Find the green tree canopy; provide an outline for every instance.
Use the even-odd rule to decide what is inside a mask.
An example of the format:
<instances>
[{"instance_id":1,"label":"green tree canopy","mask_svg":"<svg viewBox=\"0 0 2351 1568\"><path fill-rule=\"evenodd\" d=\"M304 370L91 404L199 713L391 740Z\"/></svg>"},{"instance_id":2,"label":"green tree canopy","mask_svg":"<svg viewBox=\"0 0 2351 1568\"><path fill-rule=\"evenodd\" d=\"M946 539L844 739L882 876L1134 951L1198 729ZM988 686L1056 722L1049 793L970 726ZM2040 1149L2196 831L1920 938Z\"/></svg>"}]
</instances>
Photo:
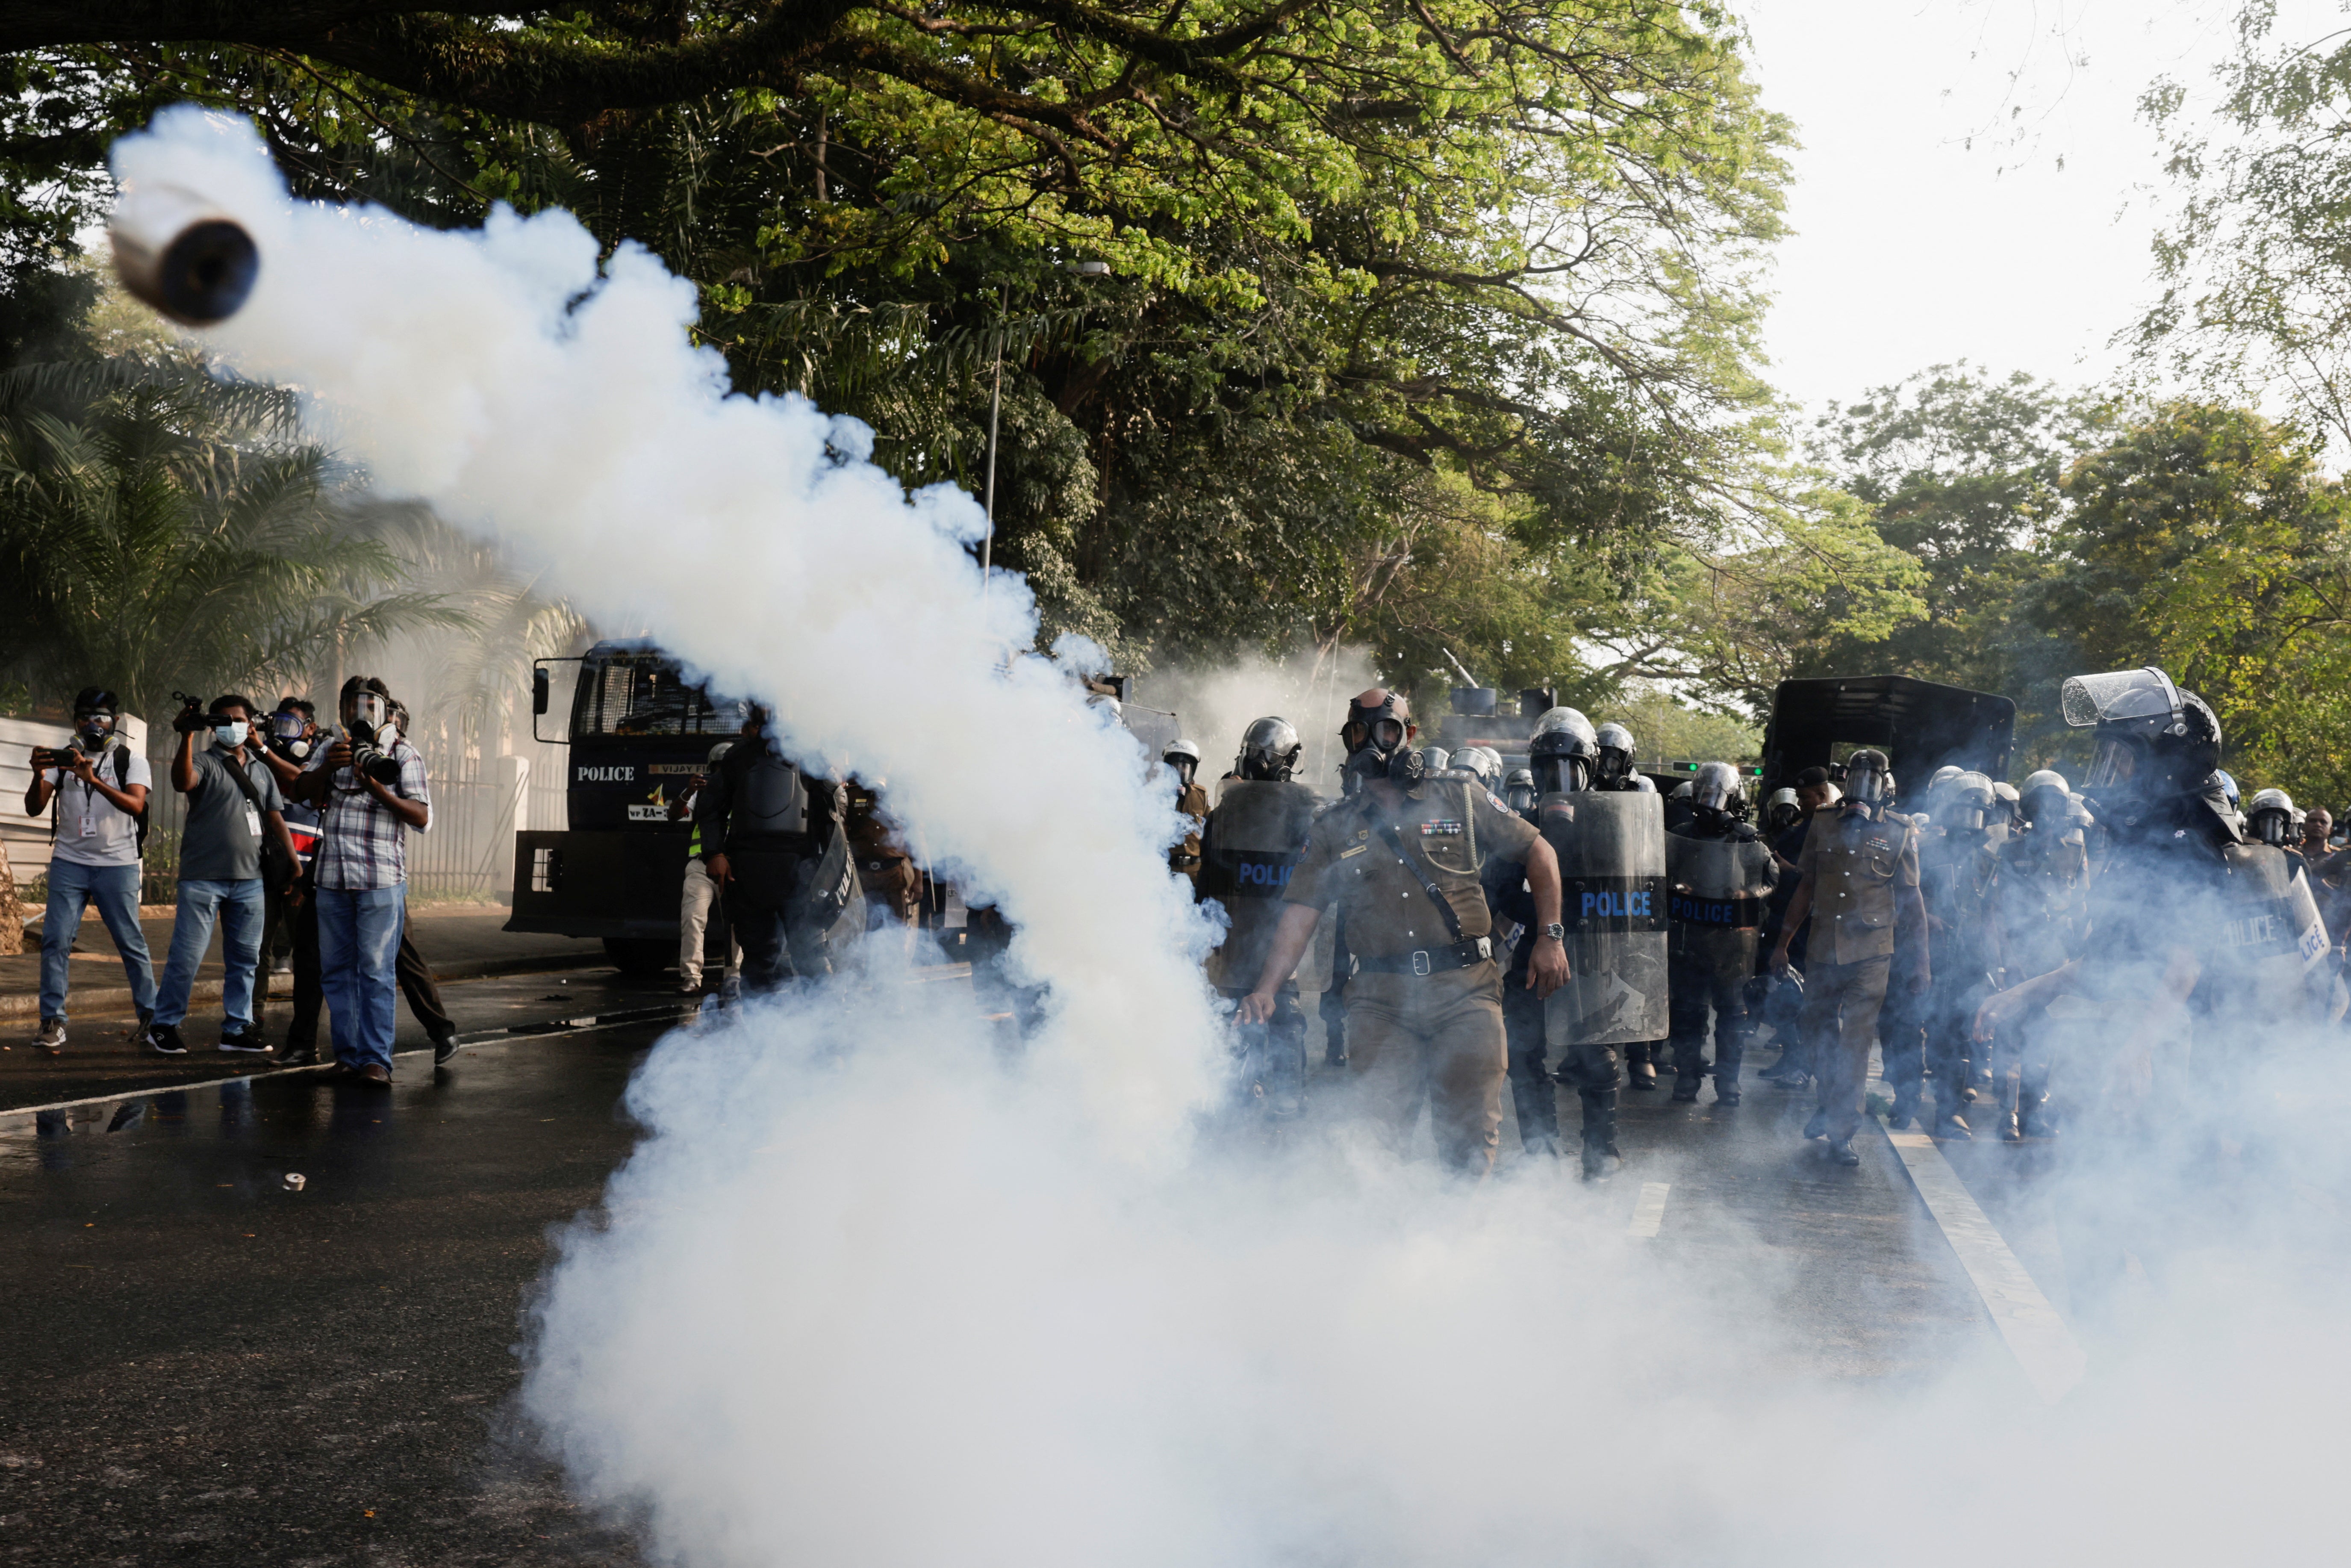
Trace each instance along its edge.
<instances>
[{"instance_id":1,"label":"green tree canopy","mask_svg":"<svg viewBox=\"0 0 2351 1568\"><path fill-rule=\"evenodd\" d=\"M1777 235L1787 126L1760 106L1725 12L1640 0L1227 0L1203 7L1025 0L992 5L591 4L559 14L497 6L417 9L301 0L188 6L127 1L88 9L37 5L0 20L18 92L0 106L0 144L19 204L0 213L19 255L45 255L89 219L104 141L172 99L193 98L253 113L303 193L376 199L425 223L474 223L491 201L572 206L609 243L639 239L704 287L705 326L746 389L798 389L875 425L878 456L911 482L977 479L992 365L1008 353L999 557L1031 576L1057 624L1166 651L1387 633L1362 621L1364 567L1430 511L1459 518L1474 492L1482 551L1535 581L1579 575L1585 556L1632 561L1666 538L1713 549L1771 516L1757 452L1767 394L1753 372L1759 264ZM1458 529L1447 550L1407 552L1405 577L1476 553ZM1479 655L1499 668L1522 643L1506 612ZM1076 260L1107 262L1109 277L1073 277Z\"/></svg>"}]
</instances>

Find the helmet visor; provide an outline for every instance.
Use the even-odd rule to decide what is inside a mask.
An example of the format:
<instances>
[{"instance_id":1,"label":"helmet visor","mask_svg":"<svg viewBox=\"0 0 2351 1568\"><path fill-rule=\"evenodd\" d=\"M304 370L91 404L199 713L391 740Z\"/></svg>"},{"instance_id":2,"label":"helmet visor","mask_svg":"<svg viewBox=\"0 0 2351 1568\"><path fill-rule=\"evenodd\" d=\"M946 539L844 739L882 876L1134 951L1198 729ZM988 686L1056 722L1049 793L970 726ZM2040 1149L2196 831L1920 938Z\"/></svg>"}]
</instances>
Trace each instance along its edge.
<instances>
[{"instance_id":1,"label":"helmet visor","mask_svg":"<svg viewBox=\"0 0 2351 1568\"><path fill-rule=\"evenodd\" d=\"M2080 727L2145 718L2177 719L2181 706L2179 691L2162 670L2147 667L2068 677L2060 692L2063 716L2068 727Z\"/></svg>"}]
</instances>

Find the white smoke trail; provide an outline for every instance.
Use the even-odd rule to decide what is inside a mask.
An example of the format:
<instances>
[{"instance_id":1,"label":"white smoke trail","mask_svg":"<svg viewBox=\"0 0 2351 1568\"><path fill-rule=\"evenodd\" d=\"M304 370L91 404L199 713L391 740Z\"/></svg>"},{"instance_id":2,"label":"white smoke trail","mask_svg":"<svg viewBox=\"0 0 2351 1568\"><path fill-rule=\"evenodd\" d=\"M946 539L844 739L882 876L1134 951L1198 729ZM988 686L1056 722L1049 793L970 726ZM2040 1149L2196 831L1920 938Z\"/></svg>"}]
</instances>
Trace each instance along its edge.
<instances>
[{"instance_id":1,"label":"white smoke trail","mask_svg":"<svg viewBox=\"0 0 2351 1568\"><path fill-rule=\"evenodd\" d=\"M937 856L1001 900L1059 1010L1009 1070L967 1004L912 984L837 987L664 1041L630 1091L647 1138L612 1184L603 1217L571 1232L535 1313L525 1406L586 1499L635 1514L653 1557L702 1568L1321 1564L1789 1563L1891 1550L1930 1563L2330 1557L2332 1461L2351 1385L2339 1333L2341 1221L2304 1219L2346 1186L2323 1116L2295 1138L2321 1197L2190 1255L2171 1315L2057 1413L2035 1411L1996 1361L1886 1391L1802 1385L1831 1249L1792 1246L1779 1272L1640 1256L1590 1194L1530 1176L1470 1196L1362 1151L1185 1164L1186 1118L1210 1088L1213 1027L1193 961L1205 932L1158 859L1173 821L1134 756L1042 660L998 668L1034 626L1025 595L1002 585L984 599L962 547L978 523L967 497L902 491L862 460L864 433L796 402L728 399L716 357L687 347L692 289L633 250L598 275L591 240L567 216L496 217L481 235L426 234L382 215L295 205L242 123L178 111L118 150L121 174L198 190L246 225L264 258L255 298L206 340L242 371L301 386L316 423L391 490L525 552L599 619L643 624L726 687L772 699L798 753L879 775Z\"/></svg>"},{"instance_id":2,"label":"white smoke trail","mask_svg":"<svg viewBox=\"0 0 2351 1568\"><path fill-rule=\"evenodd\" d=\"M999 579L985 596L965 548L984 525L968 496L941 486L907 499L896 480L864 461L871 433L796 399L733 398L718 354L689 346L695 291L640 249L623 246L599 277L595 241L568 214L496 214L482 234L433 234L374 213L294 204L248 125L184 110L117 148L118 176L200 191L246 225L266 259L250 303L206 339L243 373L298 386L316 423L389 494L423 498L454 523L496 536L604 623L657 625L664 645L727 689L770 700L793 755L888 779L893 809L919 824L931 852L1021 928L1018 956L1050 984L1059 1016L1038 1061L1086 1077L1089 1111L1139 1148L1165 1140L1204 1086L1198 1053L1143 1049L1144 1040L1210 1035L1201 985L1186 952L1206 936L1166 876L1154 840L1174 830L1170 801L1145 787L1137 751L1045 661L1002 662L1033 639L1033 603L1016 581Z\"/></svg>"}]
</instances>

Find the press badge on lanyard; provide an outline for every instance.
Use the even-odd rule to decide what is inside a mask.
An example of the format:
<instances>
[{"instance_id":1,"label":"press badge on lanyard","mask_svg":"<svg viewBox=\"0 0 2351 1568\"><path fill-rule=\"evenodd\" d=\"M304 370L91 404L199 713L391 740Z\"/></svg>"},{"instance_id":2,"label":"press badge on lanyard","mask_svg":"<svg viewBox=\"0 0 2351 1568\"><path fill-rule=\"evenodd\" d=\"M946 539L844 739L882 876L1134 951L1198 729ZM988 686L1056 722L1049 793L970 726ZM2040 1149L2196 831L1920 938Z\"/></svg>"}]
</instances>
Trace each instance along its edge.
<instances>
[{"instance_id":1,"label":"press badge on lanyard","mask_svg":"<svg viewBox=\"0 0 2351 1568\"><path fill-rule=\"evenodd\" d=\"M262 835L262 827L260 814L255 808L248 806L245 809L245 815L250 835L257 841Z\"/></svg>"}]
</instances>

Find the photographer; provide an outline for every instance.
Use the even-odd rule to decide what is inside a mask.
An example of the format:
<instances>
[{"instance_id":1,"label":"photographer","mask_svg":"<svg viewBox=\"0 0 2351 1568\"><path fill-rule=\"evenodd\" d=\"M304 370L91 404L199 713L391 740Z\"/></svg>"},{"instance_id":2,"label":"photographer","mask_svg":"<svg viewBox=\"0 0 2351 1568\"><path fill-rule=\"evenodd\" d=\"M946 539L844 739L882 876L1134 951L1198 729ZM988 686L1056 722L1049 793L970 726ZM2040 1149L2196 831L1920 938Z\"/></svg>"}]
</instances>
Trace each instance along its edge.
<instances>
[{"instance_id":1,"label":"photographer","mask_svg":"<svg viewBox=\"0 0 2351 1568\"><path fill-rule=\"evenodd\" d=\"M24 799L27 816L38 817L57 800L54 847L47 874L48 895L43 932L38 1048L58 1053L66 1041L69 957L86 905L94 902L123 962L142 1031L152 1016L157 997L151 959L138 919L144 816L152 782L152 767L117 735L118 704L111 691L90 686L74 700L74 740L62 751L35 747L29 758L35 774Z\"/></svg>"},{"instance_id":2,"label":"photographer","mask_svg":"<svg viewBox=\"0 0 2351 1568\"><path fill-rule=\"evenodd\" d=\"M290 958L293 986L291 1025L277 1060L287 1067L315 1063L317 1027L323 1002L319 971L313 872L319 834L319 814L316 804L294 797L308 761L324 747L312 703L289 694L271 716L266 747L261 755L287 800L282 811L300 865L300 875L284 894L268 889L265 953L275 954L283 947Z\"/></svg>"},{"instance_id":3,"label":"photographer","mask_svg":"<svg viewBox=\"0 0 2351 1568\"><path fill-rule=\"evenodd\" d=\"M268 1050L252 1009L264 922L264 877L283 894L298 876L300 865L282 815L283 799L272 771L255 753L261 749L253 734L253 704L245 696L231 695L215 698L204 712L192 697L172 725L180 737L170 774L174 789L187 797L172 941L146 1044L153 1053L176 1057L187 1052L178 1027L185 1019L196 973L218 918L222 930L225 1019L219 1050L256 1054Z\"/></svg>"},{"instance_id":4,"label":"photographer","mask_svg":"<svg viewBox=\"0 0 2351 1568\"><path fill-rule=\"evenodd\" d=\"M319 803L322 836L314 871L321 981L338 1062L371 1084L389 1087L397 998L397 955L405 927L405 835L424 831L429 821L429 790L423 759L392 724L393 704L388 687L378 678L353 676L344 684L339 703L344 734L322 753L314 754L295 788L298 798Z\"/></svg>"}]
</instances>

